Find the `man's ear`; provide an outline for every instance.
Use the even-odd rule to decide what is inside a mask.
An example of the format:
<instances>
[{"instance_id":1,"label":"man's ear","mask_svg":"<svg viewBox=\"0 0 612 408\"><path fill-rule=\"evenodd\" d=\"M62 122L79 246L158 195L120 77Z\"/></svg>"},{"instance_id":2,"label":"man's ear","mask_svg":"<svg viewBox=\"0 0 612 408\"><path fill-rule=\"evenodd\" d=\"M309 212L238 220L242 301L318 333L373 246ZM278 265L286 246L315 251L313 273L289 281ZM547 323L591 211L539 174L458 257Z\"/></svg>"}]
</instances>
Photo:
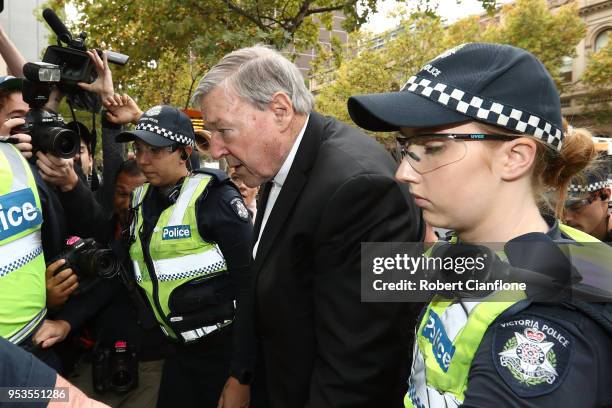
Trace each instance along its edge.
<instances>
[{"instance_id":1,"label":"man's ear","mask_svg":"<svg viewBox=\"0 0 612 408\"><path fill-rule=\"evenodd\" d=\"M537 142L531 138L527 137L521 137L502 144L500 154L502 159L500 165L499 171L502 179L506 181L513 181L522 177L529 173L535 161L537 152Z\"/></svg>"},{"instance_id":2,"label":"man's ear","mask_svg":"<svg viewBox=\"0 0 612 408\"><path fill-rule=\"evenodd\" d=\"M283 130L290 125L292 120L294 116L293 106L291 100L288 95L283 92L276 92L272 97L272 99L269 105L274 115L274 120Z\"/></svg>"}]
</instances>

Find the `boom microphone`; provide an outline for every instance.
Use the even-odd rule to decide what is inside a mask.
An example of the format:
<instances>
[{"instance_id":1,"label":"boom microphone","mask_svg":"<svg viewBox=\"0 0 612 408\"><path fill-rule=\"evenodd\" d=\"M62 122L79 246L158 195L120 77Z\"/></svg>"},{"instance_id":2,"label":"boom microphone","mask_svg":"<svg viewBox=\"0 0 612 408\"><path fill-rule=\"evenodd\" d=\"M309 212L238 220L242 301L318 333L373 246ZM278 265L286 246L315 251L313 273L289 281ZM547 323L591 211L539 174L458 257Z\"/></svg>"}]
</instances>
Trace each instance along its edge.
<instances>
[{"instance_id":1,"label":"boom microphone","mask_svg":"<svg viewBox=\"0 0 612 408\"><path fill-rule=\"evenodd\" d=\"M72 36L66 27L53 10L47 7L42 13L43 17L48 24L61 41L68 43L72 40Z\"/></svg>"}]
</instances>

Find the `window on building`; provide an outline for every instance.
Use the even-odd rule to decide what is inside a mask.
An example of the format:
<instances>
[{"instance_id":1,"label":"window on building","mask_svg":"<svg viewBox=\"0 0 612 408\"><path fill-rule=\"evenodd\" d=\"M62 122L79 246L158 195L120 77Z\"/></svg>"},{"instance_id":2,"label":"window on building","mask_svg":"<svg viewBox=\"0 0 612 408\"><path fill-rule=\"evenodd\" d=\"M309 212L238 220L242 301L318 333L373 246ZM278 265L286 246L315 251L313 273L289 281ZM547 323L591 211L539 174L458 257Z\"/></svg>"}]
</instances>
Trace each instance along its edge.
<instances>
[{"instance_id":1,"label":"window on building","mask_svg":"<svg viewBox=\"0 0 612 408\"><path fill-rule=\"evenodd\" d=\"M598 34L595 40L594 47L594 51L596 52L600 50L605 47L608 43L609 37L612 30L608 29Z\"/></svg>"},{"instance_id":2,"label":"window on building","mask_svg":"<svg viewBox=\"0 0 612 408\"><path fill-rule=\"evenodd\" d=\"M573 60L571 57L565 56L562 60L562 65L559 71L562 79L564 83L565 82L568 83L572 81L572 71L573 69L572 64Z\"/></svg>"}]
</instances>

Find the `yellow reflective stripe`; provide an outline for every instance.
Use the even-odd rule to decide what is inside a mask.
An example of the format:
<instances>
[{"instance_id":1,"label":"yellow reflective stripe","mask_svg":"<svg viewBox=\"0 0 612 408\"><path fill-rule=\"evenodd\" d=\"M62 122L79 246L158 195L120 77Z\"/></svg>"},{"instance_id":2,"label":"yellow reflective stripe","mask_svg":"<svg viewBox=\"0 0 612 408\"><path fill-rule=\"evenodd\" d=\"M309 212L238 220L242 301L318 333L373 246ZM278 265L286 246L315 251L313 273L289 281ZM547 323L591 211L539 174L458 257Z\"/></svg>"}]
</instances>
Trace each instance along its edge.
<instances>
[{"instance_id":1,"label":"yellow reflective stripe","mask_svg":"<svg viewBox=\"0 0 612 408\"><path fill-rule=\"evenodd\" d=\"M571 227L561 223L559 223L559 227L561 231L577 242L583 243L586 242L602 242L594 237L580 230Z\"/></svg>"},{"instance_id":2,"label":"yellow reflective stripe","mask_svg":"<svg viewBox=\"0 0 612 408\"><path fill-rule=\"evenodd\" d=\"M13 182L13 172L8 159L5 154L0 154L0 196L10 193ZM3 152L7 149L4 147L0 149L0 153L5 153ZM2 146L6 143L0 143L0 146Z\"/></svg>"}]
</instances>

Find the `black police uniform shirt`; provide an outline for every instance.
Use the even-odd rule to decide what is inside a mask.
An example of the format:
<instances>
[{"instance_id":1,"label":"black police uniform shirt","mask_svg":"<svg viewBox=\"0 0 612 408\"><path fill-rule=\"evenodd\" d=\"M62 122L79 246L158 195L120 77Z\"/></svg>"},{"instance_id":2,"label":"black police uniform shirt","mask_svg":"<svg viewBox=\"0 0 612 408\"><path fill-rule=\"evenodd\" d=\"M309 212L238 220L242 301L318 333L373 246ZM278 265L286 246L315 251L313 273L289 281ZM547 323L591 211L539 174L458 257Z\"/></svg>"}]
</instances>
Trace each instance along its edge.
<instances>
[{"instance_id":1,"label":"black police uniform shirt","mask_svg":"<svg viewBox=\"0 0 612 408\"><path fill-rule=\"evenodd\" d=\"M55 386L57 376L56 372L31 354L12 344L6 340L0 337L0 388L7 387L6 391L2 393L5 398L8 396L8 389L25 389L31 387L35 387L50 390ZM17 400L13 403L6 400L0 402L0 406L8 408L13 407L30 407L35 408L48 406L48 402L25 402Z\"/></svg>"},{"instance_id":2,"label":"black police uniform shirt","mask_svg":"<svg viewBox=\"0 0 612 408\"><path fill-rule=\"evenodd\" d=\"M564 306L552 304L533 304L516 314L512 314L512 307L500 316L488 329L472 362L463 407L589 407L612 406L612 334L583 313ZM530 350L533 362L543 375L530 378L529 371L522 370L517 357L517 352L523 354ZM555 223L547 235L555 239L563 236ZM533 342L526 339L538 341L538 347L527 350Z\"/></svg>"}]
</instances>

